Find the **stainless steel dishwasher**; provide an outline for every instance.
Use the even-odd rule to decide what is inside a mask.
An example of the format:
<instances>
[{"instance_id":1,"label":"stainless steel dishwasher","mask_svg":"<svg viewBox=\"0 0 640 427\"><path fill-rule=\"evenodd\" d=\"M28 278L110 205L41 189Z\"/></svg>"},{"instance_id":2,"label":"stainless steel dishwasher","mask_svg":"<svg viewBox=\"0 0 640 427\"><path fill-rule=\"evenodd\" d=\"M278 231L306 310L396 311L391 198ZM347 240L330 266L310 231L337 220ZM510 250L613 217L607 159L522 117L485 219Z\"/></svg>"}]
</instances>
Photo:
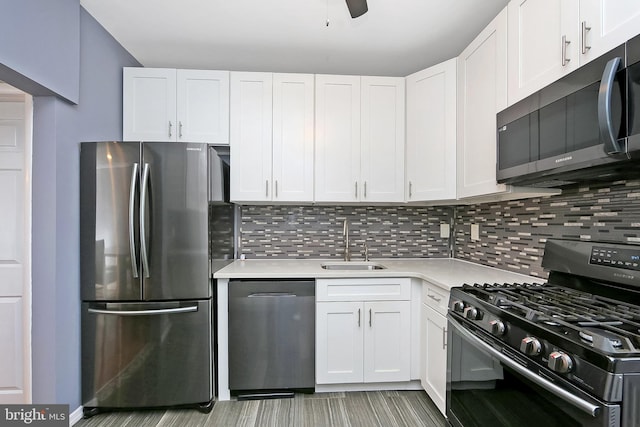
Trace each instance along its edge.
<instances>
[{"instance_id":1,"label":"stainless steel dishwasher","mask_svg":"<svg viewBox=\"0 0 640 427\"><path fill-rule=\"evenodd\" d=\"M283 397L292 396L294 391L313 392L315 387L315 280L232 280L229 284L229 384L231 393L241 399Z\"/></svg>"}]
</instances>

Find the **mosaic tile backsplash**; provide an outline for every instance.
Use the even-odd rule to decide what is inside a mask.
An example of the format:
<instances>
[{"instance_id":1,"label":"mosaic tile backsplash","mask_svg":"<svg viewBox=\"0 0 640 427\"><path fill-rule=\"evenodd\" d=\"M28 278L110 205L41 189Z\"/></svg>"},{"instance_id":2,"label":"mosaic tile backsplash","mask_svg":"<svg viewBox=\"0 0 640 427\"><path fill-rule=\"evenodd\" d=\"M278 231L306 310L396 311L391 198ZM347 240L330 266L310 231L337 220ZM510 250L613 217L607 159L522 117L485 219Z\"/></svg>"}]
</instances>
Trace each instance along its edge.
<instances>
[{"instance_id":1,"label":"mosaic tile backsplash","mask_svg":"<svg viewBox=\"0 0 640 427\"><path fill-rule=\"evenodd\" d=\"M599 241L614 241L640 244L640 180L604 184L580 185L565 188L562 195L556 196L455 207L426 207L258 206L242 206L239 228L240 244L239 252L249 258L342 258L344 254L343 222L346 218L349 223L351 255L353 260L364 259L364 243L368 245L370 258L407 257L449 257L451 245L456 258L525 274L546 278L547 274L541 265L545 242L550 237ZM440 237L440 224L453 222L452 241ZM480 225L480 241L471 241L470 226L473 222Z\"/></svg>"},{"instance_id":2,"label":"mosaic tile backsplash","mask_svg":"<svg viewBox=\"0 0 640 427\"><path fill-rule=\"evenodd\" d=\"M557 196L457 207L455 215L455 257L508 270L546 278L548 274L540 267L546 239L550 237L598 241L613 241L640 244L640 181L618 181L613 183L574 186L563 189L563 194ZM473 222L480 225L480 241L471 241L470 226Z\"/></svg>"},{"instance_id":3,"label":"mosaic tile backsplash","mask_svg":"<svg viewBox=\"0 0 640 427\"><path fill-rule=\"evenodd\" d=\"M350 247L352 260L364 259L364 243L368 246L369 258L411 257L450 257L449 238L440 238L440 223L450 224L453 209L446 207L399 207L341 206L241 206L240 245L239 252L247 258L343 258L344 252L343 223L346 218L349 224Z\"/></svg>"}]
</instances>

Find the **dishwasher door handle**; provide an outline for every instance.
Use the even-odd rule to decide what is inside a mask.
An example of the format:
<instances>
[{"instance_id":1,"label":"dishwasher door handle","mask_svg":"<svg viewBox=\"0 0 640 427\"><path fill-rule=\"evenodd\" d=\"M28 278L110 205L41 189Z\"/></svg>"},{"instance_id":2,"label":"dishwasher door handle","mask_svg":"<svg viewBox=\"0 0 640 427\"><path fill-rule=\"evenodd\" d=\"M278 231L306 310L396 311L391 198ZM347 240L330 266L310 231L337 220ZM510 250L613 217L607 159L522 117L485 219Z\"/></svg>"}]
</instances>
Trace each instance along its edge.
<instances>
[{"instance_id":1,"label":"dishwasher door handle","mask_svg":"<svg viewBox=\"0 0 640 427\"><path fill-rule=\"evenodd\" d=\"M262 292L258 293L254 293L250 294L247 296L248 298L261 297L297 297L297 295L293 293L283 292Z\"/></svg>"}]
</instances>

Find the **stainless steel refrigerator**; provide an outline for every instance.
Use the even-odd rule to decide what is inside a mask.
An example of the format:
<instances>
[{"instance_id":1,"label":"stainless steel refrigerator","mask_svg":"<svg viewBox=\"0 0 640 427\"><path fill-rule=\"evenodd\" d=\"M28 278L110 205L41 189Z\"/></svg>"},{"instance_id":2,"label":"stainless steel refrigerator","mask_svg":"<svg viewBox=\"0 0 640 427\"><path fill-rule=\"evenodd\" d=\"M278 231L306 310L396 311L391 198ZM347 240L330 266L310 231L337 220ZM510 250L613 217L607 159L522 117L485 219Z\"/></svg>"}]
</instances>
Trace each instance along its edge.
<instances>
[{"instance_id":1,"label":"stainless steel refrigerator","mask_svg":"<svg viewBox=\"0 0 640 427\"><path fill-rule=\"evenodd\" d=\"M82 400L86 417L102 409L193 405L205 412L213 406L212 289L209 254L209 215L208 190L221 184L208 181L209 162L207 145L191 143L86 142L81 144L80 189L82 336Z\"/></svg>"}]
</instances>

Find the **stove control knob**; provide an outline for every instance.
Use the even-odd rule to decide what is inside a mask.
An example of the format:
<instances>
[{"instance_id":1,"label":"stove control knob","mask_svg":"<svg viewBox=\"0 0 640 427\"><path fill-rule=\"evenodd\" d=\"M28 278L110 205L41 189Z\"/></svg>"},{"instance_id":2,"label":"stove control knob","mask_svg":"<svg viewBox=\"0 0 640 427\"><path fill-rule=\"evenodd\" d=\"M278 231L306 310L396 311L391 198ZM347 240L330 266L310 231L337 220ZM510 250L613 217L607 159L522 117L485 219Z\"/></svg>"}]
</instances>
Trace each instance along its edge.
<instances>
[{"instance_id":1,"label":"stove control knob","mask_svg":"<svg viewBox=\"0 0 640 427\"><path fill-rule=\"evenodd\" d=\"M573 363L571 357L565 353L558 351L553 351L549 356L548 367L554 371L560 373L568 373L573 368Z\"/></svg>"},{"instance_id":2,"label":"stove control knob","mask_svg":"<svg viewBox=\"0 0 640 427\"><path fill-rule=\"evenodd\" d=\"M520 350L524 353L529 356L536 356L540 354L542 350L542 346L540 342L537 338L533 337L525 337L521 342L520 346Z\"/></svg>"},{"instance_id":3,"label":"stove control knob","mask_svg":"<svg viewBox=\"0 0 640 427\"><path fill-rule=\"evenodd\" d=\"M463 301L455 301L452 306L453 310L456 312L464 312L465 305Z\"/></svg>"},{"instance_id":4,"label":"stove control knob","mask_svg":"<svg viewBox=\"0 0 640 427\"><path fill-rule=\"evenodd\" d=\"M501 336L505 334L506 330L504 323L500 320L495 319L497 320L493 320L489 323L491 327L491 333L496 336Z\"/></svg>"},{"instance_id":5,"label":"stove control knob","mask_svg":"<svg viewBox=\"0 0 640 427\"><path fill-rule=\"evenodd\" d=\"M474 307L470 307L467 311L466 314L466 318L472 320L478 320L482 319L482 312L478 310L478 309Z\"/></svg>"}]
</instances>

